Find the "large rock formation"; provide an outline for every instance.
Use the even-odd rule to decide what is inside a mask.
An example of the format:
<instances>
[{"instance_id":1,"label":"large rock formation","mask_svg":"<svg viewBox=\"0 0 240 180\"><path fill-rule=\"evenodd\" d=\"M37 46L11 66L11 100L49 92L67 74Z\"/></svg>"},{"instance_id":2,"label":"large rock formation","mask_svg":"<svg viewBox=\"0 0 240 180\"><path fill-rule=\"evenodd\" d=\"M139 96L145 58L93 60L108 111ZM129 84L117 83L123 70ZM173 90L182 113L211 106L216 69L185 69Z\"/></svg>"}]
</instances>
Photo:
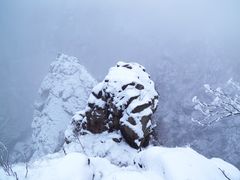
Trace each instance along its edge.
<instances>
[{"instance_id":1,"label":"large rock formation","mask_svg":"<svg viewBox=\"0 0 240 180\"><path fill-rule=\"evenodd\" d=\"M51 64L49 72L43 81L39 90L39 97L35 104L34 117L32 124L33 132L32 137L34 145L34 157L38 157L50 153L52 153L58 150L64 142L64 133L69 123L69 119L78 111L86 107L88 98L92 88L96 85L96 81L94 79L87 71L79 62L77 58L61 54L55 61Z\"/></svg>"},{"instance_id":2,"label":"large rock formation","mask_svg":"<svg viewBox=\"0 0 240 180\"><path fill-rule=\"evenodd\" d=\"M130 63L118 62L116 66L111 68L104 80L94 87L88 100L88 104L85 110L77 113L73 118L72 124L74 133L76 134L87 130L93 133L100 133L104 131L109 131L120 130L127 143L134 148L138 148L148 146L150 135L152 131L153 125L151 117L157 107L158 99L158 95L154 88L154 84L150 77L146 72L143 66L136 63ZM70 135L66 132L66 141L69 141Z\"/></svg>"}]
</instances>

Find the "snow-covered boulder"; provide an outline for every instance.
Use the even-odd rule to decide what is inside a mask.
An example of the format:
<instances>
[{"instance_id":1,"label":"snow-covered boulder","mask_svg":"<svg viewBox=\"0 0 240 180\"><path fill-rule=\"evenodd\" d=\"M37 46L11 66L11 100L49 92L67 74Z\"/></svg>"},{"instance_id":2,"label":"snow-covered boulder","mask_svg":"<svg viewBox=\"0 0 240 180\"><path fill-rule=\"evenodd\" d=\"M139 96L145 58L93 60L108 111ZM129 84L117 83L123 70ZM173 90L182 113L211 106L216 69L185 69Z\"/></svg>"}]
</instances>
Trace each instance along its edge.
<instances>
[{"instance_id":1,"label":"snow-covered boulder","mask_svg":"<svg viewBox=\"0 0 240 180\"><path fill-rule=\"evenodd\" d=\"M82 130L80 129L85 129L93 133L101 133L104 131L108 131L121 130L122 135L129 145L135 148L145 147L149 144L150 136L153 128L153 124L151 118L157 107L158 99L158 95L155 90L154 83L150 78L149 74L146 72L144 67L136 63L130 63L118 62L116 66L111 68L104 80L94 87L88 101L88 105L85 110L78 113L73 117L73 130L76 134Z\"/></svg>"},{"instance_id":2,"label":"snow-covered boulder","mask_svg":"<svg viewBox=\"0 0 240 180\"><path fill-rule=\"evenodd\" d=\"M33 141L34 145L34 157L40 156L57 151L61 146L64 142L64 133L67 127L70 122L72 116L78 111L86 107L88 97L91 92L92 88L96 85L96 81L79 62L77 58L61 54L50 66L49 72L42 82L41 86L39 90L39 97L35 103L34 118L32 124L33 131L32 136Z\"/></svg>"}]
</instances>

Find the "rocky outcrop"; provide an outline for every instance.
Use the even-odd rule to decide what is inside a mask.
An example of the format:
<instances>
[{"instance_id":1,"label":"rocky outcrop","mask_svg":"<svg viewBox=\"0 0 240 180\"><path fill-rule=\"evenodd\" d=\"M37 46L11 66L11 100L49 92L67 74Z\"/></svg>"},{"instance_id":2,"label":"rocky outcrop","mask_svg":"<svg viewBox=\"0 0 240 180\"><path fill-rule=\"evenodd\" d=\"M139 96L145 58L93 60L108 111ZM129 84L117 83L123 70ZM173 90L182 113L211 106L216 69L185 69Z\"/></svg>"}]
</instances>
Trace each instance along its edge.
<instances>
[{"instance_id":1,"label":"rocky outcrop","mask_svg":"<svg viewBox=\"0 0 240 180\"><path fill-rule=\"evenodd\" d=\"M64 133L69 123L69 119L78 111L85 108L87 104L87 100L90 94L92 89L96 84L95 80L79 62L77 58L62 54L51 64L49 72L43 81L39 90L39 96L35 104L34 117L32 124L33 131L32 135L34 150L34 157L38 157L50 153L52 153L60 149L64 142Z\"/></svg>"},{"instance_id":2,"label":"rocky outcrop","mask_svg":"<svg viewBox=\"0 0 240 180\"><path fill-rule=\"evenodd\" d=\"M158 99L158 95L154 87L154 83L146 72L143 66L136 63L130 63L118 62L116 66L111 68L104 80L94 87L90 95L86 109L76 114L73 118L72 124L74 133L80 133L87 130L93 133L100 133L106 131L120 130L124 138L129 145L135 148L144 147L148 145L153 126L151 119L152 114L154 113L157 107ZM70 139L67 133L66 140Z\"/></svg>"}]
</instances>

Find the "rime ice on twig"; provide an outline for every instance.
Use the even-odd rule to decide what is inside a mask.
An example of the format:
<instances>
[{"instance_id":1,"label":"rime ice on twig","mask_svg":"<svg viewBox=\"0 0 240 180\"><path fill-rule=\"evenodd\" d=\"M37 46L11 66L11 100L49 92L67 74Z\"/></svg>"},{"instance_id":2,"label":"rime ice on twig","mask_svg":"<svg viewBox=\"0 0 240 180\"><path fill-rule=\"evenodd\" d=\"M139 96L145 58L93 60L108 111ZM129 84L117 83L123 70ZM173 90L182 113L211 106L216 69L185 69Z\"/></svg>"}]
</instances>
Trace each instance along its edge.
<instances>
[{"instance_id":1,"label":"rime ice on twig","mask_svg":"<svg viewBox=\"0 0 240 180\"><path fill-rule=\"evenodd\" d=\"M204 117L203 119L199 120L192 118L192 121L197 123L200 125L204 126L208 126L221 120L229 117L236 116L240 115L240 97L239 95L240 91L240 87L239 83L236 82L231 79L227 82L226 89L226 90L221 89L223 88L218 88L214 89L209 85L208 84L204 85L206 93L210 96L212 97L212 101L210 103L199 100L197 96L193 97L192 101L194 104L194 109L200 112Z\"/></svg>"}]
</instances>

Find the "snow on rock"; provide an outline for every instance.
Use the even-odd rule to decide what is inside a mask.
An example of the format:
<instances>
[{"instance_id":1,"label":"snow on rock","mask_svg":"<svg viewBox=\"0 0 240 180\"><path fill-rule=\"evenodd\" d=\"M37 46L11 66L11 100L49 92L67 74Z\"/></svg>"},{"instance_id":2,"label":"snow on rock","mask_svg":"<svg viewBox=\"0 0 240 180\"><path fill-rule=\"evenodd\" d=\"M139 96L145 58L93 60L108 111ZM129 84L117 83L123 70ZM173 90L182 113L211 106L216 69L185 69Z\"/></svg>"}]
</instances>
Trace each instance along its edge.
<instances>
[{"instance_id":1,"label":"snow on rock","mask_svg":"<svg viewBox=\"0 0 240 180\"><path fill-rule=\"evenodd\" d=\"M77 58L61 54L50 66L49 72L43 81L39 90L39 97L35 104L34 117L32 124L33 132L32 136L34 145L34 150L35 152L33 157L38 157L46 154L55 152L61 147L64 142L64 132L72 116L78 111L82 109L86 106L88 97L93 87L96 83L94 79L87 71L79 62Z\"/></svg>"},{"instance_id":2,"label":"snow on rock","mask_svg":"<svg viewBox=\"0 0 240 180\"><path fill-rule=\"evenodd\" d=\"M75 139L72 139L72 142L68 144L65 143L64 146L65 150L67 153L72 152L80 152L84 153L89 156L94 157L98 157L105 158L111 162L111 163L116 165L119 166L128 166L133 164L133 160L134 156L138 151L136 149L132 148L123 140L120 132L118 131L113 131L115 132L107 133L109 132L104 132L100 134L94 134L90 133L83 135L85 136L80 136Z\"/></svg>"},{"instance_id":3,"label":"snow on rock","mask_svg":"<svg viewBox=\"0 0 240 180\"><path fill-rule=\"evenodd\" d=\"M102 157L93 157L80 152L67 152L67 156L62 153L57 153L42 157L42 158L34 162L28 164L28 171L27 178L25 178L26 173L25 164L18 164L13 166L14 171L16 171L19 179L34 180L93 180L91 179L100 180L126 180L130 179L147 180L218 180L240 180L240 171L233 166L219 159L208 159L189 148L173 148L153 147L149 147L140 152L136 151L131 153L133 157L128 160L133 162L125 166L117 165L112 163L108 158ZM0 167L0 180L15 180L15 178L7 176ZM123 143L119 149L121 152L120 158L125 154ZM111 152L115 152L114 148L110 148ZM106 146L107 143L102 145L102 147Z\"/></svg>"},{"instance_id":4,"label":"snow on rock","mask_svg":"<svg viewBox=\"0 0 240 180\"><path fill-rule=\"evenodd\" d=\"M33 136L35 152L35 157L39 157L27 163L28 171L26 171L26 164L22 163L16 164L12 166L14 172L16 172L19 180L94 180L125 180L129 179L148 180L230 180L240 180L240 172L238 169L224 161L216 158L208 159L188 147L184 148L170 148L147 146L149 147L137 149L129 146L138 147L144 146L144 138L149 135L152 127L151 116L155 110L157 105L157 94L154 88L154 84L149 78L143 67L135 63L127 63L119 62L116 67L111 68L109 73L103 81L93 88L92 93L89 98L87 107L84 111L79 111L72 119L72 124L66 129L70 117L77 110L84 109L90 90L94 86L95 81L79 63L76 58L61 55L51 66L50 72L44 80L40 89L40 98L36 104L35 117L33 123ZM16 177L8 176L0 166L0 180L16 180ZM66 140L61 152L56 153L52 153L61 147L64 130ZM132 132L134 135L131 140L127 139ZM21 145L24 150L26 145ZM126 132L123 128L129 128Z\"/></svg>"},{"instance_id":5,"label":"snow on rock","mask_svg":"<svg viewBox=\"0 0 240 180\"><path fill-rule=\"evenodd\" d=\"M127 143L134 148L146 147L149 143L151 133L153 128L153 124L151 118L157 107L158 99L158 95L155 90L154 83L150 78L149 74L145 71L144 67L136 63L132 63L118 62L116 66L111 68L104 80L94 87L88 101L88 105L85 110L78 113L73 117L72 125L73 125L75 133L79 133L81 129L85 129L93 133L101 133L105 131L109 131L120 130ZM67 140L71 137L66 136Z\"/></svg>"}]
</instances>

